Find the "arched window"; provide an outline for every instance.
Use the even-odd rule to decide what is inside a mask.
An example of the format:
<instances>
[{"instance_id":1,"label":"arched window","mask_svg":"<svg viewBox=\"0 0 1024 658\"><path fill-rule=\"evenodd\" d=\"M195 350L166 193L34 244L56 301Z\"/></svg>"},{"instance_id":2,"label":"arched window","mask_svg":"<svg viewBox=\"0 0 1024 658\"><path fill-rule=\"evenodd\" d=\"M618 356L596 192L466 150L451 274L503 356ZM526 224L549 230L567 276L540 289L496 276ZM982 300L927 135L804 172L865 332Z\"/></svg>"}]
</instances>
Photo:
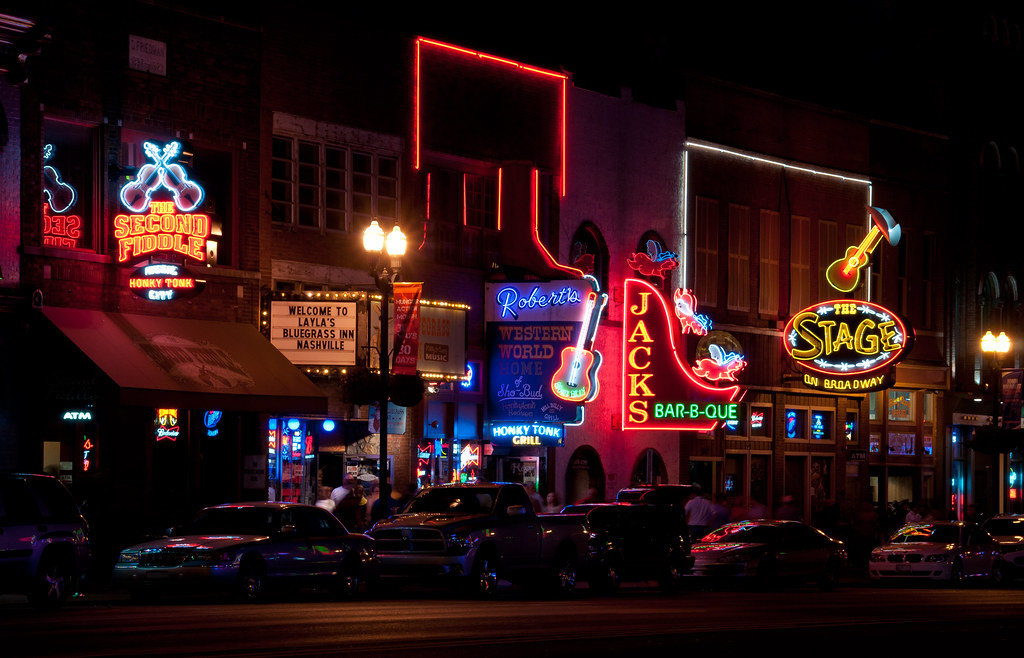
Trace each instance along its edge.
<instances>
[{"instance_id":1,"label":"arched window","mask_svg":"<svg viewBox=\"0 0 1024 658\"><path fill-rule=\"evenodd\" d=\"M609 252L600 230L592 222L584 221L574 234L570 248L569 265L595 277L599 283L602 291L608 291Z\"/></svg>"},{"instance_id":2,"label":"arched window","mask_svg":"<svg viewBox=\"0 0 1024 658\"><path fill-rule=\"evenodd\" d=\"M605 485L605 474L600 456L594 448L588 445L583 445L575 450L568 462L565 481L565 495L564 504L572 504L583 499L598 500L604 500L606 496Z\"/></svg>"},{"instance_id":3,"label":"arched window","mask_svg":"<svg viewBox=\"0 0 1024 658\"><path fill-rule=\"evenodd\" d=\"M632 485L643 484L661 484L668 483L668 475L666 467L663 460L657 451L649 448L643 451L638 457L634 464L631 475L630 481Z\"/></svg>"}]
</instances>

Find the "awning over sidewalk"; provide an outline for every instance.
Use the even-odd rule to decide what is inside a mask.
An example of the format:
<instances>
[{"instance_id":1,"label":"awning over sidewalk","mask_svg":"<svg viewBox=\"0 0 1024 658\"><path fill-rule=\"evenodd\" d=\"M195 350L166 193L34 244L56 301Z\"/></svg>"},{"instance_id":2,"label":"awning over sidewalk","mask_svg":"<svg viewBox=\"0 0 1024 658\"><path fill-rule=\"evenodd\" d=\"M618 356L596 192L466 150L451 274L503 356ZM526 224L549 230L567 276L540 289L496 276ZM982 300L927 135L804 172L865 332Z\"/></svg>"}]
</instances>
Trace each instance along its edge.
<instances>
[{"instance_id":1,"label":"awning over sidewalk","mask_svg":"<svg viewBox=\"0 0 1024 658\"><path fill-rule=\"evenodd\" d=\"M284 414L327 414L326 395L278 351L252 326L238 323L172 318L66 308L43 308L43 314L88 357L113 380L120 390L120 402L125 405L262 412Z\"/></svg>"}]
</instances>

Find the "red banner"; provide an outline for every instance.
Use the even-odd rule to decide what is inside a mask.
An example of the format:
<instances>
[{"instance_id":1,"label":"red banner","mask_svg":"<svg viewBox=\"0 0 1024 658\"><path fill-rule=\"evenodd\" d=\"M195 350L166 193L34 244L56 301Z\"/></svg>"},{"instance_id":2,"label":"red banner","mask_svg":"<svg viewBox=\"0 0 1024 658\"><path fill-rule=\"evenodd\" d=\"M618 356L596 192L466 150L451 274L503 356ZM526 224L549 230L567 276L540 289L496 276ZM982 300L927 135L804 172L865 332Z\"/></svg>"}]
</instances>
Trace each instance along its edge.
<instances>
[{"instance_id":1,"label":"red banner","mask_svg":"<svg viewBox=\"0 0 1024 658\"><path fill-rule=\"evenodd\" d=\"M420 323L419 303L422 292L422 283L401 283L394 283L394 341L395 350L392 371L395 374L417 375L418 348Z\"/></svg>"}]
</instances>

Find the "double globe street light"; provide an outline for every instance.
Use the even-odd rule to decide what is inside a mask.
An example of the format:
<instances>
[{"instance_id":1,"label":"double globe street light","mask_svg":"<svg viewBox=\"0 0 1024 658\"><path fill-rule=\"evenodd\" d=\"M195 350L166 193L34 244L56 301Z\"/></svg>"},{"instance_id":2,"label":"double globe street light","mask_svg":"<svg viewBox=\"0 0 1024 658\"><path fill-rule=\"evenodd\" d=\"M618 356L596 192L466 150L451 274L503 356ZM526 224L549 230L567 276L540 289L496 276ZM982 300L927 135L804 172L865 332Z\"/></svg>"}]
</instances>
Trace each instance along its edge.
<instances>
[{"instance_id":1,"label":"double globe street light","mask_svg":"<svg viewBox=\"0 0 1024 658\"><path fill-rule=\"evenodd\" d=\"M992 422L993 426L998 426L998 421L1000 404L1001 376L1001 358L1011 349L1011 342L1005 332L1001 332L997 338L991 331L987 331L981 340L981 347L983 352L991 357L993 362L993 386L992 390L993 402L993 409Z\"/></svg>"},{"instance_id":2,"label":"double globe street light","mask_svg":"<svg viewBox=\"0 0 1024 658\"><path fill-rule=\"evenodd\" d=\"M397 224L386 237L375 218L363 232L363 244L364 250L375 257L371 263L369 271L382 295L380 317L380 339L379 356L381 387L379 406L380 420L379 451L379 498L382 513L386 514L390 504L391 486L389 480L388 455L387 449L389 382L391 366L388 325L389 306L394 282L398 275L407 245L406 237Z\"/></svg>"}]
</instances>

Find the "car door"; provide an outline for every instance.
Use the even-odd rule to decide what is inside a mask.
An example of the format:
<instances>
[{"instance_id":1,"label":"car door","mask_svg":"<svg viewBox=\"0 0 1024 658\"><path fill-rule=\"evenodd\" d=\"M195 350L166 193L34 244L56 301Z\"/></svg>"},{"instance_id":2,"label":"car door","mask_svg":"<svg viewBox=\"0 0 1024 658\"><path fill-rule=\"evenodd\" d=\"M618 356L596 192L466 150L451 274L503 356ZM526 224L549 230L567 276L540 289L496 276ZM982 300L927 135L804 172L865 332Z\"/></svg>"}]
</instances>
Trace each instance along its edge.
<instances>
[{"instance_id":1,"label":"car door","mask_svg":"<svg viewBox=\"0 0 1024 658\"><path fill-rule=\"evenodd\" d=\"M38 534L46 531L37 502L28 485L23 479L16 477L0 477L0 589L5 590L19 589L21 585L34 569L33 552Z\"/></svg>"},{"instance_id":2,"label":"car door","mask_svg":"<svg viewBox=\"0 0 1024 658\"><path fill-rule=\"evenodd\" d=\"M827 543L824 537L813 529L802 523L781 523L779 537L778 564L778 572L780 576L802 578L816 575L821 572L828 557Z\"/></svg>"},{"instance_id":3,"label":"car door","mask_svg":"<svg viewBox=\"0 0 1024 658\"><path fill-rule=\"evenodd\" d=\"M963 551L963 559L964 575L986 577L990 574L993 560L996 554L997 543L991 536L979 527L972 525L964 528L965 544Z\"/></svg>"},{"instance_id":4,"label":"car door","mask_svg":"<svg viewBox=\"0 0 1024 658\"><path fill-rule=\"evenodd\" d=\"M504 486L499 493L496 508L497 525L496 532L499 539L499 546L502 567L510 570L529 569L537 566L540 551L539 522L532 510L532 504L525 490L518 486Z\"/></svg>"}]
</instances>

